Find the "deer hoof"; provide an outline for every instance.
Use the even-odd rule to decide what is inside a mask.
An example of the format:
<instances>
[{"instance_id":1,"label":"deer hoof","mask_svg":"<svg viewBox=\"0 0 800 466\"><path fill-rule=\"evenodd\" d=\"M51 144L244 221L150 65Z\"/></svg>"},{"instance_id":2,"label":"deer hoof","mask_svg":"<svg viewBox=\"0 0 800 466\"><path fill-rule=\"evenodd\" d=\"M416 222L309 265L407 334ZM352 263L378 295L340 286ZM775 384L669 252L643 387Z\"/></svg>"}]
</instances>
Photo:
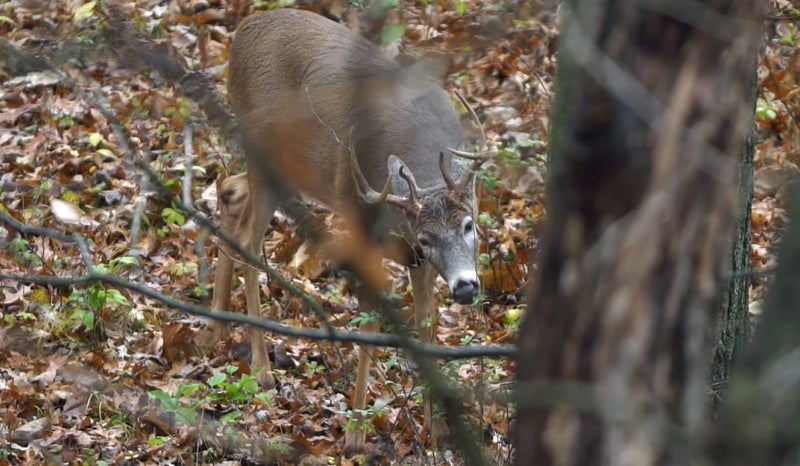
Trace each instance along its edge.
<instances>
[{"instance_id":1,"label":"deer hoof","mask_svg":"<svg viewBox=\"0 0 800 466\"><path fill-rule=\"evenodd\" d=\"M355 429L346 431L345 434L344 455L348 456L361 453L365 450L364 449L366 434L365 430Z\"/></svg>"},{"instance_id":2,"label":"deer hoof","mask_svg":"<svg viewBox=\"0 0 800 466\"><path fill-rule=\"evenodd\" d=\"M449 428L444 418L438 418L432 420L430 424L430 436L431 446L435 449L437 449L439 445L446 441L449 435Z\"/></svg>"},{"instance_id":3,"label":"deer hoof","mask_svg":"<svg viewBox=\"0 0 800 466\"><path fill-rule=\"evenodd\" d=\"M216 320L212 320L207 323L207 328L210 333L213 340L215 342L226 340L230 337L229 329L227 324Z\"/></svg>"},{"instance_id":4,"label":"deer hoof","mask_svg":"<svg viewBox=\"0 0 800 466\"><path fill-rule=\"evenodd\" d=\"M270 389L275 388L276 384L276 380L272 373L264 371L257 376L256 379L259 385L260 386L265 389Z\"/></svg>"}]
</instances>

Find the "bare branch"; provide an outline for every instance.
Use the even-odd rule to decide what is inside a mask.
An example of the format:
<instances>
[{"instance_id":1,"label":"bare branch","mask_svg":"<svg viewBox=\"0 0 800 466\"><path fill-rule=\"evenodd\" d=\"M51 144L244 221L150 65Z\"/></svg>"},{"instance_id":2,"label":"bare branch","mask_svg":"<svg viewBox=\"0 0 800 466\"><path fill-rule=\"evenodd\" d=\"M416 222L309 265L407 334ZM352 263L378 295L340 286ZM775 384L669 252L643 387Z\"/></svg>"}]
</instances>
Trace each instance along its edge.
<instances>
[{"instance_id":1,"label":"bare branch","mask_svg":"<svg viewBox=\"0 0 800 466\"><path fill-rule=\"evenodd\" d=\"M417 343L406 335L381 334L330 329L305 329L287 326L271 320L254 318L238 313L223 311L212 311L208 307L187 303L158 292L148 286L105 273L95 268L91 261L88 243L82 235L75 233L68 235L48 229L26 225L19 222L5 212L0 211L0 222L21 233L47 237L67 243L75 244L87 268L87 273L74 277L66 277L35 275L17 275L0 273L0 280L10 280L24 283L51 286L73 286L100 282L130 290L160 302L169 307L194 315L213 319L250 325L281 335L314 340L325 340L356 343L407 349L428 357L434 357L448 359L462 359L480 357L513 357L516 353L516 347L511 345L475 346L456 348L452 347Z\"/></svg>"}]
</instances>

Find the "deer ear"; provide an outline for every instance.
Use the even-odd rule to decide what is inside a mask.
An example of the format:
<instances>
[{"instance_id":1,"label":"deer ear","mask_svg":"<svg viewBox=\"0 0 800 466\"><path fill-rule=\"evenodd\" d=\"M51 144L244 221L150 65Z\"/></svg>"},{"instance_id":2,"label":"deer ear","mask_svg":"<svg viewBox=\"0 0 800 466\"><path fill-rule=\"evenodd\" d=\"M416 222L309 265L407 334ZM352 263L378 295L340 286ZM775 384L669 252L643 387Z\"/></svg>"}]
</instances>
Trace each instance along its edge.
<instances>
[{"instance_id":1,"label":"deer ear","mask_svg":"<svg viewBox=\"0 0 800 466\"><path fill-rule=\"evenodd\" d=\"M474 178L474 174L470 173L472 169L468 162L459 157L453 157L451 165L451 170L450 175L457 185L463 180L463 177L468 176ZM472 197L474 185L474 180L471 180L467 183L465 193L466 199L471 199Z\"/></svg>"},{"instance_id":2,"label":"deer ear","mask_svg":"<svg viewBox=\"0 0 800 466\"><path fill-rule=\"evenodd\" d=\"M395 194L406 198L410 197L410 190L408 182L401 175L401 170L409 177L412 182L416 183L414 176L410 169L395 155L390 155L388 159L388 168L392 191Z\"/></svg>"}]
</instances>

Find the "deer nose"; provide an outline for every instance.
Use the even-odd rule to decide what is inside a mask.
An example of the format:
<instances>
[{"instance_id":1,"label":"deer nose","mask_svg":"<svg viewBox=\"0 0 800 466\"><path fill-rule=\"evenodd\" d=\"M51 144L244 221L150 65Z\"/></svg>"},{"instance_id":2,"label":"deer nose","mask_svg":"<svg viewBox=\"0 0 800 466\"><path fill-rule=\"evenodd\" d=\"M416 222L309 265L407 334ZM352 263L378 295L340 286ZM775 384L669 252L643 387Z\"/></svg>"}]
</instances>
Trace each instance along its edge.
<instances>
[{"instance_id":1,"label":"deer nose","mask_svg":"<svg viewBox=\"0 0 800 466\"><path fill-rule=\"evenodd\" d=\"M455 286L452 291L455 300L460 304L471 304L479 289L479 284L477 280L460 278L457 281Z\"/></svg>"}]
</instances>

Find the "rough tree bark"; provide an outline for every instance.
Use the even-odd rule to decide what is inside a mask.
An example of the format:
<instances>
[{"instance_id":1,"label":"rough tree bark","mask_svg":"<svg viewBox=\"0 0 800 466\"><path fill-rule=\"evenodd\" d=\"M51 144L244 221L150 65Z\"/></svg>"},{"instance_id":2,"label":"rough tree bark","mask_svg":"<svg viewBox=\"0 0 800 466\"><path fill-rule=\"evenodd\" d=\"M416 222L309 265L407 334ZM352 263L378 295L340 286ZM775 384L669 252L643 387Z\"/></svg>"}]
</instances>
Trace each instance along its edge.
<instances>
[{"instance_id":1,"label":"rough tree bark","mask_svg":"<svg viewBox=\"0 0 800 466\"><path fill-rule=\"evenodd\" d=\"M757 0L721 0L709 3L648 0L587 0L562 3L564 19L556 100L553 113L547 215L539 267L529 299L529 311L520 336L518 402L517 463L521 465L656 464L687 464L694 453L692 441L706 420L707 376L722 269L729 255L736 201L735 171L750 116L746 98L758 41Z\"/></svg>"},{"instance_id":2,"label":"rough tree bark","mask_svg":"<svg viewBox=\"0 0 800 466\"><path fill-rule=\"evenodd\" d=\"M800 186L796 185L791 188L790 205L790 224L782 239L778 252L778 266L764 302L764 310L752 342L734 366L729 392L721 409L718 421L711 433L707 456L714 459L716 464L731 466L762 464L767 465L800 465L800 341L800 320L797 313L800 308L800 198Z\"/></svg>"},{"instance_id":3,"label":"rough tree bark","mask_svg":"<svg viewBox=\"0 0 800 466\"><path fill-rule=\"evenodd\" d=\"M739 191L739 204L733 244L729 263L731 278L722 298L710 373L711 406L712 412L716 414L727 392L727 387L736 358L745 347L750 335L749 308L749 292L751 279L748 273L750 268L751 230L751 212L753 196L753 163L755 148L752 123L750 123L751 131L746 141L737 172L737 184ZM757 91L755 78L753 78L748 106L754 109Z\"/></svg>"}]
</instances>

